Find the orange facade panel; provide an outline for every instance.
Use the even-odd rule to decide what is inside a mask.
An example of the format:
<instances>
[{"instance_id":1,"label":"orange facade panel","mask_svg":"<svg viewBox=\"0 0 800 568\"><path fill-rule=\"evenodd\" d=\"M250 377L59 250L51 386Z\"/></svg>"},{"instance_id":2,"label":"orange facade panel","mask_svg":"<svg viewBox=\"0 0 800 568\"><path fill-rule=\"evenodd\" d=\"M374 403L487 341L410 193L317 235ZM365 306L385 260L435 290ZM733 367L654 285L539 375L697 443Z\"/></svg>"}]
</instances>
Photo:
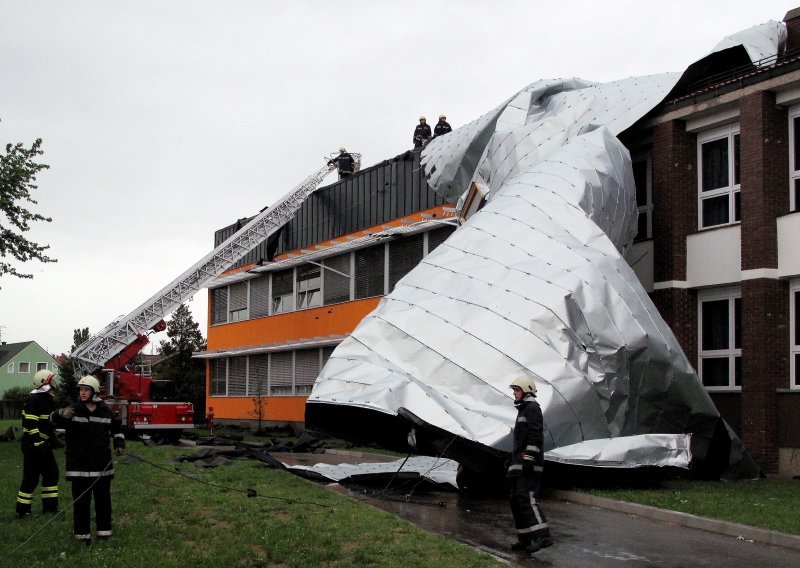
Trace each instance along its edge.
<instances>
[{"instance_id":1,"label":"orange facade panel","mask_svg":"<svg viewBox=\"0 0 800 568\"><path fill-rule=\"evenodd\" d=\"M214 420L246 420L253 421L258 419L257 408L258 399L251 397L212 397L208 396L206 414L209 408L213 408ZM262 397L261 401L262 407L262 420L269 422L304 422L305 404L307 397L303 396L292 396L290 397Z\"/></svg>"}]
</instances>

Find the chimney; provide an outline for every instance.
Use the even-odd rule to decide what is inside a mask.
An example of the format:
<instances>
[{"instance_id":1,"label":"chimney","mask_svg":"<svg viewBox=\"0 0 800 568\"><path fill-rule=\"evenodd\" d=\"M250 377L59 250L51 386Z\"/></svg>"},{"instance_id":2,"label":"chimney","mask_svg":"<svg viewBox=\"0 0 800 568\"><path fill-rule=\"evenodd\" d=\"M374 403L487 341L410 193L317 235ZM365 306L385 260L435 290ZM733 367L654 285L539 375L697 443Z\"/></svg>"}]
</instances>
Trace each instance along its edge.
<instances>
[{"instance_id":1,"label":"chimney","mask_svg":"<svg viewBox=\"0 0 800 568\"><path fill-rule=\"evenodd\" d=\"M786 25L787 31L786 52L790 52L793 50L800 48L800 7L788 11L783 20Z\"/></svg>"}]
</instances>

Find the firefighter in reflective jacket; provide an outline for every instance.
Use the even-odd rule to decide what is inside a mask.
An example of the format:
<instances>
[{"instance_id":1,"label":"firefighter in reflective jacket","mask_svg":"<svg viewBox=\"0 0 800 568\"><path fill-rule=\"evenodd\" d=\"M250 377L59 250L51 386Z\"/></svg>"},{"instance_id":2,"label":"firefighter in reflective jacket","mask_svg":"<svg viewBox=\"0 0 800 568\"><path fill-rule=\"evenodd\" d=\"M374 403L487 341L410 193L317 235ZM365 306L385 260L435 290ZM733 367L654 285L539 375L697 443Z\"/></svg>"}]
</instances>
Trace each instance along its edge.
<instances>
[{"instance_id":1,"label":"firefighter in reflective jacket","mask_svg":"<svg viewBox=\"0 0 800 568\"><path fill-rule=\"evenodd\" d=\"M541 408L535 399L536 387L529 377L518 377L511 384L518 413L513 433L513 449L507 472L507 477L509 484L509 499L518 539L512 546L513 550L525 550L532 553L552 545L549 528L545 515L537 501L540 492L544 461L543 450L543 418Z\"/></svg>"},{"instance_id":2,"label":"firefighter in reflective jacket","mask_svg":"<svg viewBox=\"0 0 800 568\"><path fill-rule=\"evenodd\" d=\"M23 478L17 495L16 512L18 517L22 518L31 514L33 495L41 477L42 485L41 489L42 507L44 513L54 513L58 511L58 487L59 469L53 454L54 428L47 418L55 407L55 375L47 370L40 370L34 375L33 388L23 407L22 435L21 444L23 455Z\"/></svg>"},{"instance_id":3,"label":"firefighter in reflective jacket","mask_svg":"<svg viewBox=\"0 0 800 568\"><path fill-rule=\"evenodd\" d=\"M113 462L108 439L113 436L113 446L118 456L124 452L125 444L120 421L115 414L98 396L100 388L99 382L92 376L85 376L78 382L79 402L50 414L51 419L56 425L65 429L66 437L66 479L71 480L72 484L74 535L80 541L91 542L90 519L90 507L93 496L95 502L96 534L99 539L106 539L112 536L110 483L114 476Z\"/></svg>"}]
</instances>

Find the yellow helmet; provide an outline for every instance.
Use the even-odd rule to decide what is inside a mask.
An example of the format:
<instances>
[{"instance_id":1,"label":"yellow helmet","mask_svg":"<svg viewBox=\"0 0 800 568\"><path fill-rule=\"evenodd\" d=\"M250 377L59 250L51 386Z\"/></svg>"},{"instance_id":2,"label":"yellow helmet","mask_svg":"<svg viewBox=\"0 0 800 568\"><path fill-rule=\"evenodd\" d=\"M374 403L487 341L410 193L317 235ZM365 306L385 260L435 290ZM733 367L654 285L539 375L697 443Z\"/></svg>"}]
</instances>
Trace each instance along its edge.
<instances>
[{"instance_id":1,"label":"yellow helmet","mask_svg":"<svg viewBox=\"0 0 800 568\"><path fill-rule=\"evenodd\" d=\"M536 386L533 381L533 380L526 376L520 376L512 381L510 385L511 388L516 387L521 389L523 393L530 394L535 397L537 390Z\"/></svg>"},{"instance_id":2,"label":"yellow helmet","mask_svg":"<svg viewBox=\"0 0 800 568\"><path fill-rule=\"evenodd\" d=\"M43 369L36 372L33 379L33 387L37 389L49 383L56 376L52 372L46 369Z\"/></svg>"},{"instance_id":3,"label":"yellow helmet","mask_svg":"<svg viewBox=\"0 0 800 568\"><path fill-rule=\"evenodd\" d=\"M80 379L77 384L78 388L82 386L91 388L94 392L94 394L99 394L100 389L100 385L97 379L94 376L88 375Z\"/></svg>"}]
</instances>

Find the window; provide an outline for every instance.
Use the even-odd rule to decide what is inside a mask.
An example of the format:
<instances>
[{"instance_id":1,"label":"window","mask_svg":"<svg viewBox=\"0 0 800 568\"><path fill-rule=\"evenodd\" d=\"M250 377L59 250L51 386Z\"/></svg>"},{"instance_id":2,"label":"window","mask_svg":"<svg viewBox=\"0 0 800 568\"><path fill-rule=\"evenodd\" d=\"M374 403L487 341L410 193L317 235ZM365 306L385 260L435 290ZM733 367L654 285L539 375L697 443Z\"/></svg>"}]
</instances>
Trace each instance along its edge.
<instances>
[{"instance_id":1,"label":"window","mask_svg":"<svg viewBox=\"0 0 800 568\"><path fill-rule=\"evenodd\" d=\"M800 106L791 109L789 121L790 135L790 211L800 211Z\"/></svg>"},{"instance_id":2,"label":"window","mask_svg":"<svg viewBox=\"0 0 800 568\"><path fill-rule=\"evenodd\" d=\"M336 303L345 302L350 300L351 266L351 256L349 253L328 258L323 261L325 268L323 272L324 290L324 304L327 305Z\"/></svg>"},{"instance_id":3,"label":"window","mask_svg":"<svg viewBox=\"0 0 800 568\"><path fill-rule=\"evenodd\" d=\"M228 383L227 396L246 396L246 390L247 356L239 356L237 357L231 357L228 361Z\"/></svg>"},{"instance_id":4,"label":"window","mask_svg":"<svg viewBox=\"0 0 800 568\"><path fill-rule=\"evenodd\" d=\"M424 235L420 233L407 237L403 237L390 241L389 246L389 292L393 290L399 280L419 264L423 257L423 249Z\"/></svg>"},{"instance_id":5,"label":"window","mask_svg":"<svg viewBox=\"0 0 800 568\"><path fill-rule=\"evenodd\" d=\"M790 290L790 309L791 329L790 338L791 352L790 356L791 381L791 388L800 388L800 280L796 280L791 283Z\"/></svg>"},{"instance_id":6,"label":"window","mask_svg":"<svg viewBox=\"0 0 800 568\"><path fill-rule=\"evenodd\" d=\"M30 372L30 362L26 362L20 361L18 365L18 372L21 374L29 374Z\"/></svg>"},{"instance_id":7,"label":"window","mask_svg":"<svg viewBox=\"0 0 800 568\"><path fill-rule=\"evenodd\" d=\"M307 395L311 393L315 381L319 373L320 367L320 353L319 349L303 349L295 352L295 395Z\"/></svg>"},{"instance_id":8,"label":"window","mask_svg":"<svg viewBox=\"0 0 800 568\"><path fill-rule=\"evenodd\" d=\"M268 395L269 355L267 354L254 355L249 357L248 368L248 373L247 392L248 396L261 397Z\"/></svg>"},{"instance_id":9,"label":"window","mask_svg":"<svg viewBox=\"0 0 800 568\"><path fill-rule=\"evenodd\" d=\"M294 307L293 301L294 297L294 292L293 288L294 282L294 272L292 268L284 271L274 273L272 276L272 314L278 314L293 311Z\"/></svg>"},{"instance_id":10,"label":"window","mask_svg":"<svg viewBox=\"0 0 800 568\"><path fill-rule=\"evenodd\" d=\"M636 240L644 240L652 238L652 213L653 209L652 196L651 167L651 160L649 154L634 160L632 164L636 195L636 199L638 210L638 228L636 236Z\"/></svg>"},{"instance_id":11,"label":"window","mask_svg":"<svg viewBox=\"0 0 800 568\"><path fill-rule=\"evenodd\" d=\"M427 244L427 254L429 254L441 244L455 231L456 227L452 225L444 225L426 233L428 241Z\"/></svg>"},{"instance_id":12,"label":"window","mask_svg":"<svg viewBox=\"0 0 800 568\"><path fill-rule=\"evenodd\" d=\"M250 281L250 318L257 318L269 315L269 294L270 276L267 274Z\"/></svg>"},{"instance_id":13,"label":"window","mask_svg":"<svg viewBox=\"0 0 800 568\"><path fill-rule=\"evenodd\" d=\"M730 125L703 134L698 137L698 174L699 194L698 215L701 229L728 224L740 221L739 136L739 125Z\"/></svg>"},{"instance_id":14,"label":"window","mask_svg":"<svg viewBox=\"0 0 800 568\"><path fill-rule=\"evenodd\" d=\"M7 373L10 374L14 374L15 370L15 364L12 362L7 365Z\"/></svg>"},{"instance_id":15,"label":"window","mask_svg":"<svg viewBox=\"0 0 800 568\"><path fill-rule=\"evenodd\" d=\"M294 351L288 351L286 352L279 352L270 354L270 395L293 395L293 375Z\"/></svg>"},{"instance_id":16,"label":"window","mask_svg":"<svg viewBox=\"0 0 800 568\"><path fill-rule=\"evenodd\" d=\"M227 393L227 359L214 359L210 361L210 378L211 396L225 396Z\"/></svg>"},{"instance_id":17,"label":"window","mask_svg":"<svg viewBox=\"0 0 800 568\"><path fill-rule=\"evenodd\" d=\"M249 283L246 281L230 285L229 300L229 322L236 322L248 319L247 310L248 289Z\"/></svg>"},{"instance_id":18,"label":"window","mask_svg":"<svg viewBox=\"0 0 800 568\"><path fill-rule=\"evenodd\" d=\"M37 362L36 367L37 372L41 370L47 370L48 368L47 363L45 363Z\"/></svg>"},{"instance_id":19,"label":"window","mask_svg":"<svg viewBox=\"0 0 800 568\"><path fill-rule=\"evenodd\" d=\"M314 264L307 264L297 267L297 309L302 309L320 306L322 303L321 284L322 286L321 268Z\"/></svg>"},{"instance_id":20,"label":"window","mask_svg":"<svg viewBox=\"0 0 800 568\"><path fill-rule=\"evenodd\" d=\"M212 324L216 324L227 323L228 287L220 287L212 290Z\"/></svg>"},{"instance_id":21,"label":"window","mask_svg":"<svg viewBox=\"0 0 800 568\"><path fill-rule=\"evenodd\" d=\"M741 291L737 288L701 291L698 296L699 338L699 364L698 368L702 382L708 389L728 389L741 387Z\"/></svg>"},{"instance_id":22,"label":"window","mask_svg":"<svg viewBox=\"0 0 800 568\"><path fill-rule=\"evenodd\" d=\"M358 299L381 295L385 294L384 284L385 247L381 245L377 245L355 251L355 298Z\"/></svg>"}]
</instances>

